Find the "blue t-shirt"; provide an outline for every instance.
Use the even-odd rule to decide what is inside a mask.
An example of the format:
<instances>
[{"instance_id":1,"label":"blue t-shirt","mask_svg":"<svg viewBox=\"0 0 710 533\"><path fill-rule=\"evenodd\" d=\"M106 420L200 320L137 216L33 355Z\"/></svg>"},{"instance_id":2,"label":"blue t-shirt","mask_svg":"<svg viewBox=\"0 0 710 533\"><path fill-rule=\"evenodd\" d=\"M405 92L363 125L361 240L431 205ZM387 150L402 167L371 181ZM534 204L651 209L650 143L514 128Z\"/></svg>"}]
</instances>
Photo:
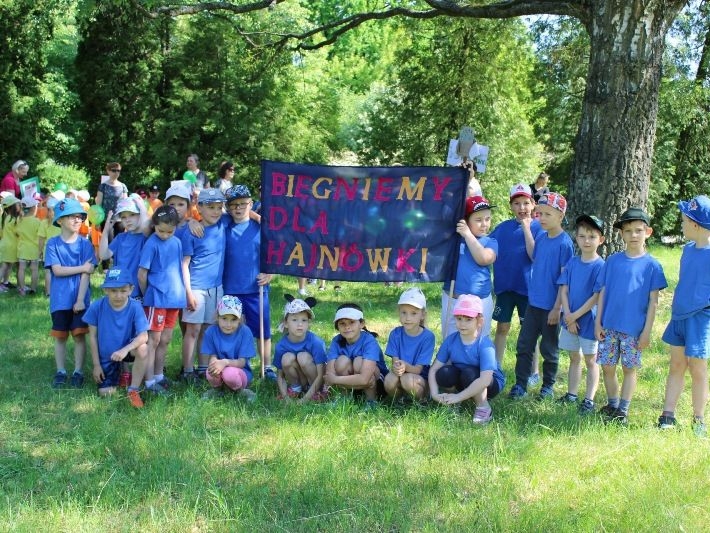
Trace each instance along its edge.
<instances>
[{"instance_id":1,"label":"blue t-shirt","mask_svg":"<svg viewBox=\"0 0 710 533\"><path fill-rule=\"evenodd\" d=\"M186 295L182 272L182 247L180 239L173 235L166 240L162 240L154 233L147 240L142 250L139 267L148 270L146 293L143 298L144 306L171 309L181 309L187 306Z\"/></svg>"},{"instance_id":2,"label":"blue t-shirt","mask_svg":"<svg viewBox=\"0 0 710 533\"><path fill-rule=\"evenodd\" d=\"M129 299L126 306L119 311L112 308L107 297L103 297L92 303L83 316L83 320L88 324L97 328L97 334L99 358L102 365L109 363L112 354L127 345L140 334L148 331L149 324L142 306L137 300Z\"/></svg>"},{"instance_id":3,"label":"blue t-shirt","mask_svg":"<svg viewBox=\"0 0 710 533\"><path fill-rule=\"evenodd\" d=\"M568 300L570 311L574 312L582 306L593 295L599 273L604 265L604 261L600 256L589 262L584 262L580 256L576 256L570 259L558 280L558 284L568 286ZM595 340L594 329L594 323L596 315L596 305L592 309L577 319L578 331L578 336L584 339ZM566 324L563 320L562 325L567 330Z\"/></svg>"},{"instance_id":4,"label":"blue t-shirt","mask_svg":"<svg viewBox=\"0 0 710 533\"><path fill-rule=\"evenodd\" d=\"M645 324L650 292L668 287L661 264L648 253L636 258L629 258L625 252L618 252L609 256L598 277L597 292L604 288L605 292L603 300L601 323L603 328L614 330L636 337L640 336Z\"/></svg>"},{"instance_id":5,"label":"blue t-shirt","mask_svg":"<svg viewBox=\"0 0 710 533\"><path fill-rule=\"evenodd\" d=\"M130 272L133 280L134 289L131 295L133 297L141 296L137 275L139 262L142 249L147 238L143 233L136 233L122 232L115 237L110 243L108 247L113 253L112 261L114 266L124 271Z\"/></svg>"},{"instance_id":6,"label":"blue t-shirt","mask_svg":"<svg viewBox=\"0 0 710 533\"><path fill-rule=\"evenodd\" d=\"M710 247L697 248L693 241L684 246L680 262L679 280L674 293L672 303L672 320L682 320L710 306Z\"/></svg>"},{"instance_id":7,"label":"blue t-shirt","mask_svg":"<svg viewBox=\"0 0 710 533\"><path fill-rule=\"evenodd\" d=\"M547 232L542 231L536 238L533 256L533 260L528 297L529 305L545 310L551 310L554 306L557 296L558 288L557 281L564 267L574 255L574 249L572 241L568 234L563 231L557 236L550 238Z\"/></svg>"},{"instance_id":8,"label":"blue t-shirt","mask_svg":"<svg viewBox=\"0 0 710 533\"><path fill-rule=\"evenodd\" d=\"M526 296L528 295L529 285L532 266L532 261L528 255L525 244L525 239L521 224L514 218L502 222L491 232L490 236L498 241L498 254L493 266L493 272L494 276L493 283L495 295L510 291ZM537 220L532 220L530 227L533 239L543 230Z\"/></svg>"},{"instance_id":9,"label":"blue t-shirt","mask_svg":"<svg viewBox=\"0 0 710 533\"><path fill-rule=\"evenodd\" d=\"M225 294L234 295L259 293L259 288L257 281L257 276L260 272L260 226L257 222L251 220L238 224L230 222L227 229L226 250L224 261L223 290Z\"/></svg>"},{"instance_id":10,"label":"blue t-shirt","mask_svg":"<svg viewBox=\"0 0 710 533\"><path fill-rule=\"evenodd\" d=\"M47 242L44 263L45 268L50 269L51 277L50 304L50 313L61 310L69 310L73 309L79 290L81 274L77 274L69 276L55 276L51 269L53 265L69 267L75 267L83 265L89 260L95 266L97 262L93 246L86 238L78 237L73 243L67 243L59 235L51 238ZM90 287L86 292L84 304L87 309L90 304Z\"/></svg>"},{"instance_id":11,"label":"blue t-shirt","mask_svg":"<svg viewBox=\"0 0 710 533\"><path fill-rule=\"evenodd\" d=\"M353 360L359 356L366 360L375 361L383 377L388 371L387 367L384 361L384 356L382 351L374 336L366 331L362 331L359 337L353 344L348 344L339 333L332 340L327 353L327 361L336 360L339 356L344 355Z\"/></svg>"},{"instance_id":12,"label":"blue t-shirt","mask_svg":"<svg viewBox=\"0 0 710 533\"><path fill-rule=\"evenodd\" d=\"M495 357L495 348L493 343L488 336L479 336L473 343L466 345L462 341L460 333L458 331L445 338L437 353L436 358L439 362L446 364L449 363L458 368L474 368L480 377L481 372L490 370L493 371L493 377L499 386L499 390L503 390L505 383L505 377Z\"/></svg>"},{"instance_id":13,"label":"blue t-shirt","mask_svg":"<svg viewBox=\"0 0 710 533\"><path fill-rule=\"evenodd\" d=\"M189 272L191 289L210 289L220 286L222 282L224 263L224 256L226 233L226 223L221 219L216 223L209 226L204 226L204 234L202 238L195 237L190 231L183 232L180 238L183 249L183 256L190 256Z\"/></svg>"},{"instance_id":14,"label":"blue t-shirt","mask_svg":"<svg viewBox=\"0 0 710 533\"><path fill-rule=\"evenodd\" d=\"M326 359L325 344L324 340L319 337L309 330L305 336L303 341L295 343L290 340L286 334L276 344L273 364L277 369L282 369L282 358L285 353L292 353L297 354L300 352L306 352L312 355L315 364L318 365L326 363Z\"/></svg>"},{"instance_id":15,"label":"blue t-shirt","mask_svg":"<svg viewBox=\"0 0 710 533\"><path fill-rule=\"evenodd\" d=\"M435 342L435 335L429 330L425 328L418 336L411 336L406 333L404 327L400 326L393 329L390 334L388 340L385 350L385 354L391 357L395 357L413 366L419 365L423 365L421 375L426 378L433 357Z\"/></svg>"},{"instance_id":16,"label":"blue t-shirt","mask_svg":"<svg viewBox=\"0 0 710 533\"><path fill-rule=\"evenodd\" d=\"M464 239L460 237L459 242L459 253L454 290L455 294L471 294L483 298L490 296L492 291L491 272L491 266L487 265L483 266L478 264L473 257ZM497 255L498 251L498 244L496 240L488 236L476 237L480 244L485 248L492 249ZM450 281L444 284L444 290L448 293L450 286Z\"/></svg>"},{"instance_id":17,"label":"blue t-shirt","mask_svg":"<svg viewBox=\"0 0 710 533\"><path fill-rule=\"evenodd\" d=\"M217 324L209 326L205 331L200 351L200 354L208 356L214 356L218 359L227 359L232 360L245 359L245 365L243 368L251 382L253 375L249 362L256 354L254 337L248 327L241 325L236 331L229 335L225 334L220 330Z\"/></svg>"}]
</instances>

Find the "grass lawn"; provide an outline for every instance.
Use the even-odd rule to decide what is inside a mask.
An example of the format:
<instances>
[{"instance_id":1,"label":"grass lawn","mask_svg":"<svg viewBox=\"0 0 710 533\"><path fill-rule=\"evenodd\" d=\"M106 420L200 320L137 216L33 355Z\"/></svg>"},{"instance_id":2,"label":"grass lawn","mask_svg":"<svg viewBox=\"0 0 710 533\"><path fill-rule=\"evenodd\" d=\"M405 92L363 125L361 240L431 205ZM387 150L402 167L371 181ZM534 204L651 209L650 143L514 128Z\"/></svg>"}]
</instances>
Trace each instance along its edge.
<instances>
[{"instance_id":1,"label":"grass lawn","mask_svg":"<svg viewBox=\"0 0 710 533\"><path fill-rule=\"evenodd\" d=\"M670 286L662 295L651 347L646 352L627 428L606 426L596 417L580 419L575 408L527 399L514 403L505 398L514 368L516 329L512 330L504 367L509 380L505 392L492 402L496 420L485 428L472 427L470 405L458 411L435 406L405 408L385 405L369 412L353 401L302 406L277 402L275 384L255 381L256 403L245 403L232 397L203 401L200 390L178 388L173 397L150 399L142 411L132 409L122 393L109 400L98 398L90 382L81 390L52 390L50 385L55 370L47 301L41 296L21 298L14 293L0 295L0 531L477 531L706 531L710 520L710 441L697 439L691 432L689 389L683 394L678 410L680 429L663 433L654 427L662 406L668 354L660 338L669 317L672 291L677 281L679 249L655 248L651 252L662 261ZM335 332L331 322L336 306L348 300L363 304L369 329L380 333L382 346L397 321L396 303L401 289L372 284L345 283L338 294L330 281L326 291L314 294L319 298L313 330L329 342ZM274 321L279 319L285 291L295 294L295 278L277 278L271 293ZM424 287L429 301L429 326L440 331L440 283ZM173 378L180 366L179 341L176 334L168 358L168 373ZM562 354L556 395L564 394L568 357ZM603 385L596 400L604 405ZM91 283L98 287L101 278L97 273Z\"/></svg>"}]
</instances>

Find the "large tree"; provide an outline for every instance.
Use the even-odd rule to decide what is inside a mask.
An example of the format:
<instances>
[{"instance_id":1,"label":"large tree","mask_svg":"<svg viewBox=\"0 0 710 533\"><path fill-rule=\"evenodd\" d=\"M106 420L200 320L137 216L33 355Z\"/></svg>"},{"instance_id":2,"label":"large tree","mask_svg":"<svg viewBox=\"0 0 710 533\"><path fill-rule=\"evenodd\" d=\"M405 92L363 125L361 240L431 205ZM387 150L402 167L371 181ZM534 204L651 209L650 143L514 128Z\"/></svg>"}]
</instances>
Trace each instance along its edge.
<instances>
[{"instance_id":1,"label":"large tree","mask_svg":"<svg viewBox=\"0 0 710 533\"><path fill-rule=\"evenodd\" d=\"M309 49L331 44L341 35L367 21L401 16L415 18L462 17L502 19L530 15L562 15L579 19L589 34L590 48L586 87L575 146L575 154L569 183L570 213L572 217L583 211L597 214L611 221L630 205L646 206L647 201L656 125L661 68L666 32L688 0L512 0L497 2L470 2L447 0L424 0L420 2L386 2L384 8L352 14L346 12L321 26L275 37L272 45ZM201 2L185 5L149 3L152 16L186 15L208 10L224 10L236 13L273 9L290 0L259 0L250 2ZM613 239L608 239L609 249L613 249ZM607 238L612 236L609 228Z\"/></svg>"}]
</instances>

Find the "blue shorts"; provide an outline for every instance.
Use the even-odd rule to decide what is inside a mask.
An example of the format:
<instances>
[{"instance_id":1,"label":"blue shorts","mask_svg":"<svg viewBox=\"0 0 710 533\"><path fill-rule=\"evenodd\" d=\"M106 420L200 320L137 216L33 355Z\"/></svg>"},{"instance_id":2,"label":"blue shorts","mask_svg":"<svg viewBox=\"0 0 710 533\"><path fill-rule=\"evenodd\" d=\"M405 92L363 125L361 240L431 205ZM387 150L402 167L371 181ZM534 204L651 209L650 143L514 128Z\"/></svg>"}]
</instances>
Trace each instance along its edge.
<instances>
[{"instance_id":1,"label":"blue shorts","mask_svg":"<svg viewBox=\"0 0 710 533\"><path fill-rule=\"evenodd\" d=\"M685 356L703 359L708 359L710 355L710 309L706 308L682 320L671 320L664 332L662 338L663 341L672 346L681 346L685 348Z\"/></svg>"},{"instance_id":2,"label":"blue shorts","mask_svg":"<svg viewBox=\"0 0 710 533\"><path fill-rule=\"evenodd\" d=\"M604 338L598 344L597 363L601 365L614 366L621 360L622 366L626 368L641 368L641 351L638 347L639 337L637 337L614 330L608 329L603 329Z\"/></svg>"},{"instance_id":3,"label":"blue shorts","mask_svg":"<svg viewBox=\"0 0 710 533\"><path fill-rule=\"evenodd\" d=\"M114 361L110 360L105 362L101 362L101 367L104 374L104 380L98 384L98 389L102 389L112 387L117 387L119 383L119 379L122 372L122 363L129 363L134 362L135 358L130 353L121 361Z\"/></svg>"},{"instance_id":4,"label":"blue shorts","mask_svg":"<svg viewBox=\"0 0 710 533\"><path fill-rule=\"evenodd\" d=\"M76 313L71 309L55 311L51 313L52 323L52 328L50 334L53 337L61 339L68 339L70 332L73 337L87 334L89 330L87 325L83 320L84 311Z\"/></svg>"},{"instance_id":5,"label":"blue shorts","mask_svg":"<svg viewBox=\"0 0 710 533\"><path fill-rule=\"evenodd\" d=\"M517 309L518 316L521 323L523 322L528 304L528 297L512 291L505 291L495 296L495 304L492 317L494 321L505 323L510 323L512 319L513 310Z\"/></svg>"},{"instance_id":6,"label":"blue shorts","mask_svg":"<svg viewBox=\"0 0 710 533\"><path fill-rule=\"evenodd\" d=\"M246 324L257 341L260 337L259 312L259 293L253 293L251 294L243 294L231 295L238 297L242 304L243 308L243 316ZM271 339L269 302L269 292L265 290L263 296L263 309L264 315L263 317L264 339Z\"/></svg>"}]
</instances>

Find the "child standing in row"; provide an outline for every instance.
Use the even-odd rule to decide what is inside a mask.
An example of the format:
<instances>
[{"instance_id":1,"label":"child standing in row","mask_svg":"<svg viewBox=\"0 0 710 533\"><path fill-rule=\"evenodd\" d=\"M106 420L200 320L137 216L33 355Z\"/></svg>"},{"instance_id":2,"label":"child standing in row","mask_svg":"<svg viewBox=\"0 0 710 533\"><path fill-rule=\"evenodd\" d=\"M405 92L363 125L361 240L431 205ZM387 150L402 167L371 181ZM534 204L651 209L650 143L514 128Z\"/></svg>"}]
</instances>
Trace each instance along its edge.
<instances>
[{"instance_id":1,"label":"child standing in row","mask_svg":"<svg viewBox=\"0 0 710 533\"><path fill-rule=\"evenodd\" d=\"M53 225L54 213L54 209L59 201L55 198L50 196L46 203L47 213L47 217L41 221L38 231L38 244L40 255L39 260L44 262L44 258L46 257L47 245L50 239L61 234L61 229ZM50 297L51 281L51 270L44 268L45 284L44 293L46 297Z\"/></svg>"},{"instance_id":2,"label":"child standing in row","mask_svg":"<svg viewBox=\"0 0 710 533\"><path fill-rule=\"evenodd\" d=\"M445 338L438 352L429 373L429 383L432 399L444 405L458 404L473 397L476 407L472 422L476 424L486 424L493 419L492 410L488 401L496 396L505 387L505 378L495 357L495 349L489 337L482 335L483 319L483 306L479 297L472 295L461 295L458 299L454 310L457 332ZM440 392L440 387L456 390L456 393Z\"/></svg>"},{"instance_id":3,"label":"child standing in row","mask_svg":"<svg viewBox=\"0 0 710 533\"><path fill-rule=\"evenodd\" d=\"M295 299L287 293L283 318L280 328L285 334L276 345L273 363L278 372L277 383L280 399L287 400L301 396L301 402L314 401L321 401L327 398L327 394L322 391L324 380L324 369L326 361L325 343L322 339L309 330L310 324L314 317L313 308L317 303L315 298Z\"/></svg>"},{"instance_id":4,"label":"child standing in row","mask_svg":"<svg viewBox=\"0 0 710 533\"><path fill-rule=\"evenodd\" d=\"M488 336L490 331L493 308L491 273L491 265L495 262L498 251L498 244L496 240L487 235L491 224L491 210L493 206L484 198L480 196L474 196L466 199L465 218L457 223L457 232L461 238L458 262L454 284L454 300L460 294L473 294L480 298L484 307L484 325L482 334ZM444 285L442 296L442 314L447 318L442 320L442 328L444 337L456 331L456 323L451 310L456 303L449 298L450 283Z\"/></svg>"},{"instance_id":5,"label":"child standing in row","mask_svg":"<svg viewBox=\"0 0 710 533\"><path fill-rule=\"evenodd\" d=\"M363 391L365 395L367 406L372 407L376 406L378 398L384 396L384 389L383 380L388 371L381 348L377 342L374 334L366 329L364 317L361 307L354 303L345 303L338 307L334 320L335 329L339 332L332 340L327 353L327 362L325 380L326 384L348 390Z\"/></svg>"},{"instance_id":6,"label":"child standing in row","mask_svg":"<svg viewBox=\"0 0 710 533\"><path fill-rule=\"evenodd\" d=\"M529 287L532 268L532 261L535 239L542 230L539 222L532 217L535 206L529 186L521 183L513 186L510 191L510 208L514 216L496 226L489 236L498 242L498 253L496 261L493 263L495 303L492 319L496 321L496 326L494 342L496 350L496 359L502 366L513 313L516 309L521 325L527 309ZM534 361L531 377L537 375L538 381L537 362Z\"/></svg>"},{"instance_id":7,"label":"child standing in row","mask_svg":"<svg viewBox=\"0 0 710 533\"><path fill-rule=\"evenodd\" d=\"M590 414L594 412L594 400L599 381L599 368L596 363L597 343L594 333L594 325L598 295L595 290L598 275L605 263L596 250L604 242L603 229L604 223L597 216L583 215L575 220L576 241L581 255L573 257L567 264L558 281L562 306L563 320L559 340L559 348L570 353L570 362L568 374L568 392L557 401L561 403L576 403L582 374L582 355L584 358L587 370L585 398L579 407L580 414Z\"/></svg>"},{"instance_id":8,"label":"child standing in row","mask_svg":"<svg viewBox=\"0 0 710 533\"><path fill-rule=\"evenodd\" d=\"M9 277L13 268L17 263L18 240L17 229L17 225L22 213L20 200L11 194L5 197L2 201L2 214L0 217L0 292L6 292L10 289L9 281Z\"/></svg>"},{"instance_id":9,"label":"child standing in row","mask_svg":"<svg viewBox=\"0 0 710 533\"><path fill-rule=\"evenodd\" d=\"M224 385L232 391L241 395L249 401L254 400L255 394L248 387L254 377L249 362L255 355L254 339L249 329L242 324L242 304L238 298L231 296L223 296L217 306L218 321L216 325L209 326L205 332L201 347L200 354L209 361L206 377L212 388L203 397L210 398L224 395Z\"/></svg>"},{"instance_id":10,"label":"child standing in row","mask_svg":"<svg viewBox=\"0 0 710 533\"><path fill-rule=\"evenodd\" d=\"M79 229L87 215L77 200L67 199L59 202L55 205L53 224L61 228L61 234L48 240L44 265L51 273L50 311L52 318L51 336L55 338L55 359L57 368L52 387L59 388L65 386L67 381L66 360L67 338L71 334L74 339L74 358L75 368L71 378L71 386L76 387L84 386L83 363L86 349L85 338L88 328L82 317L90 302L89 280L97 262L93 248L89 241L79 236Z\"/></svg>"},{"instance_id":11,"label":"child standing in row","mask_svg":"<svg viewBox=\"0 0 710 533\"><path fill-rule=\"evenodd\" d=\"M630 404L637 380L637 368L641 367L642 350L649 346L658 300L659 291L668 286L660 263L647 252L645 243L652 233L649 216L640 208L632 207L623 213L613 226L620 231L625 247L625 251L612 254L607 260L599 276L597 289L599 294L595 324L595 336L599 342L597 362L601 364L608 402L600 411L606 420L626 424ZM615 368L620 360L623 371L623 383L620 391Z\"/></svg>"},{"instance_id":12,"label":"child standing in row","mask_svg":"<svg viewBox=\"0 0 710 533\"><path fill-rule=\"evenodd\" d=\"M562 227L567 204L565 198L557 193L550 193L541 197L537 209L540 215L538 219L544 232L540 233L535 240L533 255L533 265L529 293L529 300L516 348L516 382L509 394L509 399L519 399L526 395L534 351L540 337L540 352L543 358L543 381L539 395L539 399L552 399L554 394L553 390L558 368L558 340L561 305L557 283L559 277L567 263L574 255L573 243Z\"/></svg>"},{"instance_id":13,"label":"child standing in row","mask_svg":"<svg viewBox=\"0 0 710 533\"><path fill-rule=\"evenodd\" d=\"M156 232L148 238L142 250L139 265L138 278L144 306L149 323L148 362L145 379L146 389L156 394L165 393L165 388L160 384L164 378L165 357L180 310L186 306L186 295L185 291L181 241L174 235L180 220L177 211L168 204L157 209L151 218Z\"/></svg>"},{"instance_id":14,"label":"child standing in row","mask_svg":"<svg viewBox=\"0 0 710 533\"><path fill-rule=\"evenodd\" d=\"M113 268L107 272L102 288L105 296L91 303L83 318L89 326L89 337L93 368L93 377L98 386L98 396L109 396L114 394L121 378L123 364L134 362L132 381L128 386L127 395L132 407L143 408L143 403L139 391L148 361L147 345L148 337L148 323L141 304L130 296L133 291L133 273L119 268Z\"/></svg>"},{"instance_id":15,"label":"child standing in row","mask_svg":"<svg viewBox=\"0 0 710 533\"><path fill-rule=\"evenodd\" d=\"M658 421L659 428L666 429L676 425L675 409L684 385L686 371L690 372L693 415L693 429L697 436L705 437L707 433L703 415L708 398L708 358L710 354L710 198L702 194L688 201L679 201L679 208L682 214L682 229L684 237L691 242L684 246L680 264L679 281L673 296L671 320L663 335L663 341L670 345L670 364L666 387L663 411Z\"/></svg>"},{"instance_id":16,"label":"child standing in row","mask_svg":"<svg viewBox=\"0 0 710 533\"><path fill-rule=\"evenodd\" d=\"M399 316L401 326L397 327L390 333L385 351L386 355L392 358L392 365L391 370L385 377L384 386L388 395L394 398L404 395L420 401L426 398L428 391L427 379L433 355L435 343L435 335L426 328L426 298L420 289L415 287L405 290L398 300Z\"/></svg>"},{"instance_id":17,"label":"child standing in row","mask_svg":"<svg viewBox=\"0 0 710 533\"><path fill-rule=\"evenodd\" d=\"M33 198L23 198L21 202L23 210L23 214L17 224L18 246L18 291L20 295L31 294L36 294L38 283L38 270L39 252L38 237L40 224L40 220L36 217L37 209L39 202ZM25 281L26 269L29 268L31 277L30 288L26 288Z\"/></svg>"}]
</instances>

